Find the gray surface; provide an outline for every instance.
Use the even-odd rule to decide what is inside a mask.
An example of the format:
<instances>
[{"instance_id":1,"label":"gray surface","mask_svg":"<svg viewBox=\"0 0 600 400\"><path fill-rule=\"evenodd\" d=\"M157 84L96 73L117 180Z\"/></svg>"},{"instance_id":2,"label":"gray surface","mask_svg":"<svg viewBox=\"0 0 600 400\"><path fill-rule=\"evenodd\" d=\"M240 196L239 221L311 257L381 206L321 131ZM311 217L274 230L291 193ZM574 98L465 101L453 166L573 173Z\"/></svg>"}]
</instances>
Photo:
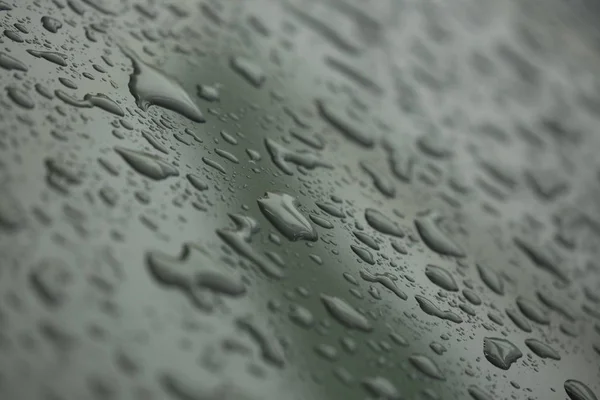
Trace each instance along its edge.
<instances>
[{"instance_id":1,"label":"gray surface","mask_svg":"<svg viewBox=\"0 0 600 400\"><path fill-rule=\"evenodd\" d=\"M594 2L474 1L309 1L133 2L81 0L27 1L6 2L13 9L1 11L2 37L0 116L0 397L4 399L317 399L420 398L464 399L480 390L495 398L578 399L595 399L584 388L600 395L600 276L597 261L600 227L598 166L600 98L595 77L599 64L596 39L597 6ZM35 50L63 53L66 67L40 56ZM532 332L521 330L505 313L509 308L528 323ZM366 221L367 208L384 214L379 223ZM343 211L343 219L326 213L324 203ZM46 87L53 98L42 96L39 85Z\"/></svg>"}]
</instances>

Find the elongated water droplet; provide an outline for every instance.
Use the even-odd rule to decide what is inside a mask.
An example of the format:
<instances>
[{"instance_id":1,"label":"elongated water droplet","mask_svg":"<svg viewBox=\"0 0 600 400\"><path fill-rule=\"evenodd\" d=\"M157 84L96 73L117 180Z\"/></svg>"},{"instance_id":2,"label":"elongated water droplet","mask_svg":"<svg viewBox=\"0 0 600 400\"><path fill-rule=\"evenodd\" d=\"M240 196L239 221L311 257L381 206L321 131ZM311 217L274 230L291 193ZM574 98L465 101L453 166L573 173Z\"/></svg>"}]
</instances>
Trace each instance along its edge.
<instances>
[{"instance_id":1,"label":"elongated water droplet","mask_svg":"<svg viewBox=\"0 0 600 400\"><path fill-rule=\"evenodd\" d=\"M564 382L564 388L571 400L598 400L596 396L588 386L579 381L571 379Z\"/></svg>"},{"instance_id":2,"label":"elongated water droplet","mask_svg":"<svg viewBox=\"0 0 600 400\"><path fill-rule=\"evenodd\" d=\"M367 222L371 227L381 233L397 237L404 237L405 235L403 231L391 221L391 219L380 212L376 210L371 208L367 208L364 215Z\"/></svg>"},{"instance_id":3,"label":"elongated water droplet","mask_svg":"<svg viewBox=\"0 0 600 400\"><path fill-rule=\"evenodd\" d=\"M135 171L149 178L156 180L160 180L165 179L171 176L178 176L179 174L178 170L174 167L158 157L148 153L131 150L118 147L114 149Z\"/></svg>"},{"instance_id":4,"label":"elongated water droplet","mask_svg":"<svg viewBox=\"0 0 600 400\"><path fill-rule=\"evenodd\" d=\"M477 264L477 268L480 276L482 280L490 290L500 295L504 295L504 283L500 275L490 268L482 264Z\"/></svg>"},{"instance_id":5,"label":"elongated water droplet","mask_svg":"<svg viewBox=\"0 0 600 400\"><path fill-rule=\"evenodd\" d=\"M331 169L332 165L322 160L315 154L308 151L291 151L271 139L267 138L265 140L265 145L269 153L274 164L283 172L289 175L292 175L294 171L290 164L294 164L310 170L320 167Z\"/></svg>"},{"instance_id":6,"label":"elongated water droplet","mask_svg":"<svg viewBox=\"0 0 600 400\"><path fill-rule=\"evenodd\" d=\"M415 297L421 309L427 314L456 323L462 323L463 321L461 317L454 313L450 311L443 311L436 306L436 305L426 298L420 295L416 295Z\"/></svg>"},{"instance_id":7,"label":"elongated water droplet","mask_svg":"<svg viewBox=\"0 0 600 400\"><path fill-rule=\"evenodd\" d=\"M550 319L546 312L535 303L534 302L523 297L518 297L516 301L518 307L521 312L528 318L532 321L543 325L547 325L550 323Z\"/></svg>"},{"instance_id":8,"label":"elongated water droplet","mask_svg":"<svg viewBox=\"0 0 600 400\"><path fill-rule=\"evenodd\" d=\"M268 220L289 240L293 241L300 240L316 241L318 238L318 234L310 222L296 207L296 199L288 194L267 192L264 197L257 200L260 209Z\"/></svg>"},{"instance_id":9,"label":"elongated water droplet","mask_svg":"<svg viewBox=\"0 0 600 400\"><path fill-rule=\"evenodd\" d=\"M371 377L366 379L362 382L363 386L371 395L376 396L377 399L386 400L400 400L401 396L396 388L390 381L385 378L381 377Z\"/></svg>"},{"instance_id":10,"label":"elongated water droplet","mask_svg":"<svg viewBox=\"0 0 600 400\"><path fill-rule=\"evenodd\" d=\"M428 215L415 219L415 225L424 243L432 250L440 254L457 257L464 257L465 255L464 251L455 243L439 228L437 219L441 218L435 213L429 213Z\"/></svg>"},{"instance_id":11,"label":"elongated water droplet","mask_svg":"<svg viewBox=\"0 0 600 400\"><path fill-rule=\"evenodd\" d=\"M559 354L550 346L538 340L534 339L528 339L524 341L527 346L533 353L542 358L548 358L556 360L560 360L561 358Z\"/></svg>"},{"instance_id":12,"label":"elongated water droplet","mask_svg":"<svg viewBox=\"0 0 600 400\"><path fill-rule=\"evenodd\" d=\"M568 271L565 270L564 267L557 263L548 252L539 247L520 238L515 237L513 240L516 245L522 250L535 265L552 274L562 281L566 283L570 282Z\"/></svg>"},{"instance_id":13,"label":"elongated water droplet","mask_svg":"<svg viewBox=\"0 0 600 400\"><path fill-rule=\"evenodd\" d=\"M280 267L255 251L250 244L251 238L258 230L258 225L256 221L249 217L237 214L229 214L229 216L236 225L234 229L226 228L217 230L217 233L222 240L234 249L237 253L251 261L255 264L269 277L278 279L282 278L284 274Z\"/></svg>"},{"instance_id":14,"label":"elongated water droplet","mask_svg":"<svg viewBox=\"0 0 600 400\"><path fill-rule=\"evenodd\" d=\"M233 57L230 61L231 68L253 86L257 88L261 87L266 79L266 76L262 69L255 63L249 59L242 57Z\"/></svg>"},{"instance_id":15,"label":"elongated water droplet","mask_svg":"<svg viewBox=\"0 0 600 400\"><path fill-rule=\"evenodd\" d=\"M392 279L387 276L383 275L375 275L365 270L361 270L360 273L361 278L368 282L379 283L394 293L395 295L403 300L407 300L407 296L404 292L400 290Z\"/></svg>"},{"instance_id":16,"label":"elongated water droplet","mask_svg":"<svg viewBox=\"0 0 600 400\"><path fill-rule=\"evenodd\" d=\"M367 128L357 120L352 120L342 108L333 104L329 101L319 99L316 101L317 107L322 117L332 126L349 139L365 147L373 147L374 143L374 138L368 133Z\"/></svg>"},{"instance_id":17,"label":"elongated water droplet","mask_svg":"<svg viewBox=\"0 0 600 400\"><path fill-rule=\"evenodd\" d=\"M409 361L421 372L431 378L439 380L444 380L446 379L441 371L434 361L424 355L414 355L409 357Z\"/></svg>"},{"instance_id":18,"label":"elongated water droplet","mask_svg":"<svg viewBox=\"0 0 600 400\"><path fill-rule=\"evenodd\" d=\"M431 265L426 266L425 274L433 283L442 288L449 291L458 291L458 286L455 281L451 274L447 271L437 266Z\"/></svg>"},{"instance_id":19,"label":"elongated water droplet","mask_svg":"<svg viewBox=\"0 0 600 400\"><path fill-rule=\"evenodd\" d=\"M369 332L372 330L372 326L367 319L349 304L345 301L337 297L325 295L321 295L321 300L327 310L333 318L343 325L349 328Z\"/></svg>"},{"instance_id":20,"label":"elongated water droplet","mask_svg":"<svg viewBox=\"0 0 600 400\"><path fill-rule=\"evenodd\" d=\"M373 256L370 251L365 248L357 246L352 245L350 246L353 252L362 260L367 263L374 266L375 262Z\"/></svg>"},{"instance_id":21,"label":"elongated water droplet","mask_svg":"<svg viewBox=\"0 0 600 400\"><path fill-rule=\"evenodd\" d=\"M129 88L136 101L137 105L144 111L153 105L167 109L178 113L196 122L205 122L205 118L200 110L185 90L172 78L151 66L142 62L132 51L123 49L124 54L130 58L133 66L133 72L130 77Z\"/></svg>"}]
</instances>

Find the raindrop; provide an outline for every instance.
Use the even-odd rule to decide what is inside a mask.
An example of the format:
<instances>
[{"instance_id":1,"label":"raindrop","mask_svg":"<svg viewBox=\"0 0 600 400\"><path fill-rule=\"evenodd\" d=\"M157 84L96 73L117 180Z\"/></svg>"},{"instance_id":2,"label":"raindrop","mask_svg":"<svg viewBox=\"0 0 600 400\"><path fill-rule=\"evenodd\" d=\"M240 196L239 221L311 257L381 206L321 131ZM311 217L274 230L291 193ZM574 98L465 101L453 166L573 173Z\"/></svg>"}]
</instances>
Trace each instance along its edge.
<instances>
[{"instance_id":1,"label":"raindrop","mask_svg":"<svg viewBox=\"0 0 600 400\"><path fill-rule=\"evenodd\" d=\"M518 297L516 300L517 305L520 311L528 318L532 321L543 325L547 325L550 323L550 319L546 312L535 303L533 301L526 299L522 297Z\"/></svg>"},{"instance_id":2,"label":"raindrop","mask_svg":"<svg viewBox=\"0 0 600 400\"><path fill-rule=\"evenodd\" d=\"M352 245L350 246L353 252L362 260L367 263L374 266L375 262L373 256L370 251L365 248Z\"/></svg>"},{"instance_id":3,"label":"raindrop","mask_svg":"<svg viewBox=\"0 0 600 400\"><path fill-rule=\"evenodd\" d=\"M499 338L484 338L484 354L488 361L497 367L507 371L513 363L523 356L521 352L513 343L505 339Z\"/></svg>"},{"instance_id":4,"label":"raindrop","mask_svg":"<svg viewBox=\"0 0 600 400\"><path fill-rule=\"evenodd\" d=\"M256 64L252 60L242 57L232 57L230 61L230 65L233 70L245 79L248 83L257 88L261 87L266 80L266 76L262 69Z\"/></svg>"},{"instance_id":5,"label":"raindrop","mask_svg":"<svg viewBox=\"0 0 600 400\"><path fill-rule=\"evenodd\" d=\"M325 295L321 295L321 300L330 315L340 323L348 328L369 332L373 329L371 325L367 319L349 304L345 301L337 297Z\"/></svg>"},{"instance_id":6,"label":"raindrop","mask_svg":"<svg viewBox=\"0 0 600 400\"><path fill-rule=\"evenodd\" d=\"M415 297L421 309L426 313L430 315L456 323L462 323L463 321L461 317L454 313L450 311L442 311L433 303L431 301L420 295L416 295Z\"/></svg>"},{"instance_id":7,"label":"raindrop","mask_svg":"<svg viewBox=\"0 0 600 400\"><path fill-rule=\"evenodd\" d=\"M550 358L556 360L560 360L561 358L559 354L552 348L548 345L538 340L534 339L528 339L524 342L530 350L538 356L542 358Z\"/></svg>"},{"instance_id":8,"label":"raindrop","mask_svg":"<svg viewBox=\"0 0 600 400\"><path fill-rule=\"evenodd\" d=\"M268 220L275 226L283 236L292 241L302 240L315 241L318 239L318 234L310 222L296 207L297 200L288 194L280 193L267 192L264 197L257 200L260 209Z\"/></svg>"},{"instance_id":9,"label":"raindrop","mask_svg":"<svg viewBox=\"0 0 600 400\"><path fill-rule=\"evenodd\" d=\"M333 168L331 164L323 161L314 153L307 151L291 151L271 139L267 138L265 140L265 145L269 153L274 164L283 172L289 175L293 175L293 170L290 164L294 164L305 168L311 170L318 167L328 168L329 169Z\"/></svg>"},{"instance_id":10,"label":"raindrop","mask_svg":"<svg viewBox=\"0 0 600 400\"><path fill-rule=\"evenodd\" d=\"M315 102L322 117L330 124L349 139L365 147L373 147L374 143L374 138L367 132L367 128L364 126L358 126L360 125L359 121L352 121L345 111L340 107L334 105L330 102L320 99Z\"/></svg>"},{"instance_id":11,"label":"raindrop","mask_svg":"<svg viewBox=\"0 0 600 400\"><path fill-rule=\"evenodd\" d=\"M482 280L490 290L500 295L504 295L504 283L501 277L492 269L487 266L481 264L477 264L477 268L480 276Z\"/></svg>"},{"instance_id":12,"label":"raindrop","mask_svg":"<svg viewBox=\"0 0 600 400\"><path fill-rule=\"evenodd\" d=\"M415 219L415 225L422 239L430 249L440 254L457 257L464 257L465 255L464 251L445 234L438 226L438 219L440 218L436 213L430 212L428 215Z\"/></svg>"},{"instance_id":13,"label":"raindrop","mask_svg":"<svg viewBox=\"0 0 600 400\"><path fill-rule=\"evenodd\" d=\"M234 249L237 253L256 264L267 276L278 279L283 278L283 272L280 267L261 255L254 251L250 244L251 238L258 230L258 225L256 221L249 217L237 214L229 214L229 216L236 225L235 229L227 228L217 230L217 233L222 240Z\"/></svg>"},{"instance_id":14,"label":"raindrop","mask_svg":"<svg viewBox=\"0 0 600 400\"><path fill-rule=\"evenodd\" d=\"M376 210L371 208L367 208L364 215L367 222L372 228L383 234L389 235L397 237L403 237L405 236L404 232L391 221L391 219L380 212Z\"/></svg>"},{"instance_id":15,"label":"raindrop","mask_svg":"<svg viewBox=\"0 0 600 400\"><path fill-rule=\"evenodd\" d=\"M374 275L369 272L365 270L361 270L360 275L363 280L374 283L379 283L394 293L395 295L403 300L407 300L407 296L404 292L400 290L392 279L387 276L383 275Z\"/></svg>"},{"instance_id":16,"label":"raindrop","mask_svg":"<svg viewBox=\"0 0 600 400\"><path fill-rule=\"evenodd\" d=\"M178 170L174 167L158 157L148 153L131 150L118 147L114 149L134 170L143 175L154 180L160 180L165 179L171 176L178 176L179 174Z\"/></svg>"},{"instance_id":17,"label":"raindrop","mask_svg":"<svg viewBox=\"0 0 600 400\"><path fill-rule=\"evenodd\" d=\"M161 107L178 113L196 122L206 122L202 113L184 89L174 80L160 71L142 62L132 51L123 49L124 54L130 58L133 66L133 72L130 77L129 88L136 101L137 105L144 111L153 105Z\"/></svg>"},{"instance_id":18,"label":"raindrop","mask_svg":"<svg viewBox=\"0 0 600 400\"><path fill-rule=\"evenodd\" d=\"M427 265L425 272L426 276L435 284L440 287L446 290L456 292L454 291L458 291L458 286L455 281L451 274L447 271L437 266L431 265Z\"/></svg>"},{"instance_id":19,"label":"raindrop","mask_svg":"<svg viewBox=\"0 0 600 400\"><path fill-rule=\"evenodd\" d=\"M434 361L424 355L415 355L408 357L411 364L421 372L431 378L439 380L444 380L446 379L441 371Z\"/></svg>"},{"instance_id":20,"label":"raindrop","mask_svg":"<svg viewBox=\"0 0 600 400\"><path fill-rule=\"evenodd\" d=\"M565 381L564 388L571 400L597 400L597 398L590 388L581 382L573 379Z\"/></svg>"}]
</instances>

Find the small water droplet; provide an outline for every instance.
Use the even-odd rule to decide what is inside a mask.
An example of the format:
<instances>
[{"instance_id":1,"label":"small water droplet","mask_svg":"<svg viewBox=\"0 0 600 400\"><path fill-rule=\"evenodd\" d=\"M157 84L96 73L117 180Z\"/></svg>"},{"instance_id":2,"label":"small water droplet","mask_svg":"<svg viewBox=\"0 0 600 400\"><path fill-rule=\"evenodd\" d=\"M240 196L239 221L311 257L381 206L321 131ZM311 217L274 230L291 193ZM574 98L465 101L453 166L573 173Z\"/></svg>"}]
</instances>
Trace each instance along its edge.
<instances>
[{"instance_id":1,"label":"small water droplet","mask_svg":"<svg viewBox=\"0 0 600 400\"><path fill-rule=\"evenodd\" d=\"M131 150L118 147L114 149L134 170L143 175L154 180L160 180L165 179L171 176L178 176L179 174L178 170L174 167L158 157L148 153Z\"/></svg>"},{"instance_id":2,"label":"small water droplet","mask_svg":"<svg viewBox=\"0 0 600 400\"><path fill-rule=\"evenodd\" d=\"M426 266L425 274L433 283L442 288L449 291L458 291L458 286L455 281L451 274L447 271L437 266L431 265Z\"/></svg>"}]
</instances>

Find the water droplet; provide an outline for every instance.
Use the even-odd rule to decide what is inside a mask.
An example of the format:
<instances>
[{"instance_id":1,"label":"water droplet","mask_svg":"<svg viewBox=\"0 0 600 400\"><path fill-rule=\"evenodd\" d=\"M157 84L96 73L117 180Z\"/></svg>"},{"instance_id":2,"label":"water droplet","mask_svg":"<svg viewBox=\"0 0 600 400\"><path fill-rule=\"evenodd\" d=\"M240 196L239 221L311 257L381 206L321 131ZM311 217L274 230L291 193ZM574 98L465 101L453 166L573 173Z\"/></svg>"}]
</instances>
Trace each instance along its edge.
<instances>
[{"instance_id":1,"label":"water droplet","mask_svg":"<svg viewBox=\"0 0 600 400\"><path fill-rule=\"evenodd\" d=\"M24 63L17 59L11 56L4 52L0 52L0 67L1 67L7 70L15 70L24 72L28 71L28 67Z\"/></svg>"},{"instance_id":2,"label":"water droplet","mask_svg":"<svg viewBox=\"0 0 600 400\"><path fill-rule=\"evenodd\" d=\"M530 350L538 356L542 358L550 358L556 360L560 360L561 358L559 354L552 348L548 345L538 340L534 339L528 339L524 342Z\"/></svg>"},{"instance_id":3,"label":"water droplet","mask_svg":"<svg viewBox=\"0 0 600 400\"><path fill-rule=\"evenodd\" d=\"M376 251L380 250L380 248L378 244L375 240L374 238L363 232L359 231L354 231L353 233L357 239L358 239L364 244Z\"/></svg>"},{"instance_id":4,"label":"water droplet","mask_svg":"<svg viewBox=\"0 0 600 400\"><path fill-rule=\"evenodd\" d=\"M57 33L58 30L62 27L62 23L58 20L54 18L47 16L43 16L41 19L42 24L45 29L52 33Z\"/></svg>"},{"instance_id":5,"label":"water droplet","mask_svg":"<svg viewBox=\"0 0 600 400\"><path fill-rule=\"evenodd\" d=\"M572 322L576 320L575 312L569 305L567 300L556 296L555 294L549 292L549 291L542 290L537 292L538 299L546 306L551 309L560 314L567 319Z\"/></svg>"},{"instance_id":6,"label":"water droplet","mask_svg":"<svg viewBox=\"0 0 600 400\"><path fill-rule=\"evenodd\" d=\"M218 86L200 85L198 87L198 96L203 99L209 102L215 102L220 100L220 96Z\"/></svg>"},{"instance_id":7,"label":"water droplet","mask_svg":"<svg viewBox=\"0 0 600 400\"><path fill-rule=\"evenodd\" d=\"M370 165L362 161L360 164L363 170L369 175L373 182L373 185L386 197L391 198L395 197L396 190L394 184L383 175L381 171Z\"/></svg>"},{"instance_id":8,"label":"water droplet","mask_svg":"<svg viewBox=\"0 0 600 400\"><path fill-rule=\"evenodd\" d=\"M416 295L415 297L421 309L426 313L430 315L456 323L462 323L463 321L461 317L454 313L450 311L443 311L439 309L436 305L426 298L420 295Z\"/></svg>"},{"instance_id":9,"label":"water droplet","mask_svg":"<svg viewBox=\"0 0 600 400\"><path fill-rule=\"evenodd\" d=\"M269 153L274 164L283 172L289 175L293 174L291 163L305 168L311 170L318 167L328 168L329 169L333 168L331 164L323 161L315 154L308 151L291 151L271 139L267 138L265 141L265 145Z\"/></svg>"},{"instance_id":10,"label":"water droplet","mask_svg":"<svg viewBox=\"0 0 600 400\"><path fill-rule=\"evenodd\" d=\"M348 328L369 332L373 329L368 320L349 304L345 301L337 297L325 295L321 295L321 299L325 307L332 317L340 323Z\"/></svg>"},{"instance_id":11,"label":"water droplet","mask_svg":"<svg viewBox=\"0 0 600 400\"><path fill-rule=\"evenodd\" d=\"M187 174L186 176L191 185L197 190L199 191L203 191L208 189L208 185L205 183L203 181L199 176L192 174Z\"/></svg>"},{"instance_id":12,"label":"water droplet","mask_svg":"<svg viewBox=\"0 0 600 400\"><path fill-rule=\"evenodd\" d=\"M565 381L564 388L571 400L597 400L597 398L590 388L581 382L573 379Z\"/></svg>"},{"instance_id":13,"label":"water droplet","mask_svg":"<svg viewBox=\"0 0 600 400\"><path fill-rule=\"evenodd\" d=\"M310 328L314 323L314 318L311 312L307 309L301 306L297 305L292 305L290 308L289 317L291 321L304 328Z\"/></svg>"},{"instance_id":14,"label":"water droplet","mask_svg":"<svg viewBox=\"0 0 600 400\"><path fill-rule=\"evenodd\" d=\"M516 300L517 305L520 311L528 318L532 321L544 325L548 325L550 322L549 316L545 312L545 311L532 301L519 296Z\"/></svg>"},{"instance_id":15,"label":"water droplet","mask_svg":"<svg viewBox=\"0 0 600 400\"><path fill-rule=\"evenodd\" d=\"M250 59L243 57L232 57L230 61L230 65L232 69L247 81L248 83L257 88L260 88L266 80L266 76L262 69Z\"/></svg>"},{"instance_id":16,"label":"water droplet","mask_svg":"<svg viewBox=\"0 0 600 400\"><path fill-rule=\"evenodd\" d=\"M148 269L154 278L165 286L173 286L185 292L197 306L203 309L210 310L213 306L209 296L210 292L236 297L245 293L246 289L241 278L226 270L224 266L217 266L205 250L197 245L188 243L183 246L183 250L178 257L172 257L166 254L158 252L149 252L147 256Z\"/></svg>"},{"instance_id":17,"label":"water droplet","mask_svg":"<svg viewBox=\"0 0 600 400\"><path fill-rule=\"evenodd\" d=\"M447 271L437 266L431 265L427 265L425 272L426 276L435 284L444 289L450 291L458 291L458 286L455 281L451 274Z\"/></svg>"},{"instance_id":18,"label":"water droplet","mask_svg":"<svg viewBox=\"0 0 600 400\"><path fill-rule=\"evenodd\" d=\"M489 267L482 264L477 264L477 268L480 276L482 280L488 288L497 294L504 295L504 283L501 277L494 270Z\"/></svg>"},{"instance_id":19,"label":"water droplet","mask_svg":"<svg viewBox=\"0 0 600 400\"><path fill-rule=\"evenodd\" d=\"M236 321L239 328L247 332L251 338L255 340L261 350L261 353L264 360L277 367L283 367L285 363L285 358L283 348L277 339L268 334L264 328L260 327L248 317L246 318L241 318Z\"/></svg>"},{"instance_id":20,"label":"water droplet","mask_svg":"<svg viewBox=\"0 0 600 400\"><path fill-rule=\"evenodd\" d=\"M134 170L143 175L154 180L160 180L165 179L171 176L178 176L179 174L178 170L174 167L158 157L148 153L131 150L118 147L114 149Z\"/></svg>"},{"instance_id":21,"label":"water droplet","mask_svg":"<svg viewBox=\"0 0 600 400\"><path fill-rule=\"evenodd\" d=\"M17 105L25 109L33 109L35 106L35 104L31 98L26 92L21 89L17 88L13 86L8 86L6 90L8 97Z\"/></svg>"},{"instance_id":22,"label":"water droplet","mask_svg":"<svg viewBox=\"0 0 600 400\"><path fill-rule=\"evenodd\" d=\"M361 270L360 273L361 278L368 282L379 283L394 293L395 295L403 300L407 300L407 296L404 292L400 290L392 279L387 276L383 275L374 275L369 272L365 270Z\"/></svg>"},{"instance_id":23,"label":"water droplet","mask_svg":"<svg viewBox=\"0 0 600 400\"><path fill-rule=\"evenodd\" d=\"M409 360L415 368L416 368L421 372L431 378L439 380L444 380L446 379L441 371L434 361L424 355L414 355L409 357Z\"/></svg>"},{"instance_id":24,"label":"water droplet","mask_svg":"<svg viewBox=\"0 0 600 400\"><path fill-rule=\"evenodd\" d=\"M377 399L386 400L400 400L401 396L396 388L390 381L385 378L377 376L379 377L374 377L366 378L362 383L364 388L372 395L377 397Z\"/></svg>"},{"instance_id":25,"label":"water droplet","mask_svg":"<svg viewBox=\"0 0 600 400\"><path fill-rule=\"evenodd\" d=\"M308 217L317 225L323 228L327 229L331 229L334 227L332 223L326 219L319 216L311 215Z\"/></svg>"},{"instance_id":26,"label":"water droplet","mask_svg":"<svg viewBox=\"0 0 600 400\"><path fill-rule=\"evenodd\" d=\"M425 216L415 219L415 225L424 243L432 250L440 254L457 257L464 257L465 255L464 251L445 234L438 226L438 221L440 218L436 213L431 212Z\"/></svg>"},{"instance_id":27,"label":"water droplet","mask_svg":"<svg viewBox=\"0 0 600 400\"><path fill-rule=\"evenodd\" d=\"M371 208L367 208L364 215L367 222L371 227L381 233L397 237L403 237L405 236L403 231L391 221L392 220L380 212L376 210Z\"/></svg>"},{"instance_id":28,"label":"water droplet","mask_svg":"<svg viewBox=\"0 0 600 400\"><path fill-rule=\"evenodd\" d=\"M322 210L328 214L334 217L339 218L344 218L345 216L344 212L339 208L331 204L319 202L314 203Z\"/></svg>"},{"instance_id":29,"label":"water droplet","mask_svg":"<svg viewBox=\"0 0 600 400\"><path fill-rule=\"evenodd\" d=\"M505 339L499 338L492 338L486 337L484 340L484 354L488 361L497 367L507 371L513 363L523 356L521 352L513 343Z\"/></svg>"},{"instance_id":30,"label":"water droplet","mask_svg":"<svg viewBox=\"0 0 600 400\"><path fill-rule=\"evenodd\" d=\"M42 58L60 66L66 66L67 64L66 59L66 55L61 53L48 51L26 50L29 54L37 58Z\"/></svg>"},{"instance_id":31,"label":"water droplet","mask_svg":"<svg viewBox=\"0 0 600 400\"><path fill-rule=\"evenodd\" d=\"M342 108L328 101L318 99L316 102L319 112L324 119L341 133L349 139L365 147L373 147L374 143L374 138L367 132L368 130L365 126L361 126L360 121L356 120L352 120Z\"/></svg>"},{"instance_id":32,"label":"water droplet","mask_svg":"<svg viewBox=\"0 0 600 400\"><path fill-rule=\"evenodd\" d=\"M462 290L462 292L464 296L467 301L474 305L480 305L482 302L479 296L473 290L466 288Z\"/></svg>"},{"instance_id":33,"label":"water droplet","mask_svg":"<svg viewBox=\"0 0 600 400\"><path fill-rule=\"evenodd\" d=\"M468 392L473 399L476 400L494 400L494 397L489 394L478 387L473 385L468 388Z\"/></svg>"},{"instance_id":34,"label":"water droplet","mask_svg":"<svg viewBox=\"0 0 600 400\"><path fill-rule=\"evenodd\" d=\"M506 309L506 313L508 317L512 320L514 324L522 330L528 333L532 331L532 329L531 324L527 321L528 320L524 317L518 312L512 309Z\"/></svg>"},{"instance_id":35,"label":"water droplet","mask_svg":"<svg viewBox=\"0 0 600 400\"><path fill-rule=\"evenodd\" d=\"M283 272L280 267L261 255L254 251L250 244L251 238L258 230L258 225L256 221L249 217L237 214L228 214L236 226L234 229L226 228L217 230L217 233L222 240L234 249L237 253L251 261L255 264L269 277L279 279L283 277Z\"/></svg>"},{"instance_id":36,"label":"water droplet","mask_svg":"<svg viewBox=\"0 0 600 400\"><path fill-rule=\"evenodd\" d=\"M374 266L375 262L373 256L370 251L365 248L352 245L350 246L353 252L362 260L367 263Z\"/></svg>"},{"instance_id":37,"label":"water droplet","mask_svg":"<svg viewBox=\"0 0 600 400\"><path fill-rule=\"evenodd\" d=\"M562 281L566 283L570 282L568 272L563 267L553 260L553 258L543 249L523 239L514 237L513 240L516 245L522 250L535 265L549 272Z\"/></svg>"},{"instance_id":38,"label":"water droplet","mask_svg":"<svg viewBox=\"0 0 600 400\"><path fill-rule=\"evenodd\" d=\"M430 345L430 347L435 353L439 355L443 355L447 350L445 346L444 346L440 343L436 342L432 342Z\"/></svg>"},{"instance_id":39,"label":"water droplet","mask_svg":"<svg viewBox=\"0 0 600 400\"><path fill-rule=\"evenodd\" d=\"M297 200L288 194L280 193L267 192L264 197L257 200L260 209L266 217L279 231L283 235L289 240L293 241L300 240L316 241L318 238L318 234L310 222L296 207Z\"/></svg>"},{"instance_id":40,"label":"water droplet","mask_svg":"<svg viewBox=\"0 0 600 400\"><path fill-rule=\"evenodd\" d=\"M35 264L30 274L30 283L36 293L44 303L51 307L59 307L68 301L70 287L75 284L75 270L63 261L58 259L49 258Z\"/></svg>"},{"instance_id":41,"label":"water droplet","mask_svg":"<svg viewBox=\"0 0 600 400\"><path fill-rule=\"evenodd\" d=\"M193 121L203 123L205 119L202 113L187 93L175 80L149 65L144 63L130 50L122 49L124 54L130 58L133 66L133 72L130 77L129 88L136 101L139 108L145 111L153 105L167 109L178 113L188 118Z\"/></svg>"}]
</instances>

